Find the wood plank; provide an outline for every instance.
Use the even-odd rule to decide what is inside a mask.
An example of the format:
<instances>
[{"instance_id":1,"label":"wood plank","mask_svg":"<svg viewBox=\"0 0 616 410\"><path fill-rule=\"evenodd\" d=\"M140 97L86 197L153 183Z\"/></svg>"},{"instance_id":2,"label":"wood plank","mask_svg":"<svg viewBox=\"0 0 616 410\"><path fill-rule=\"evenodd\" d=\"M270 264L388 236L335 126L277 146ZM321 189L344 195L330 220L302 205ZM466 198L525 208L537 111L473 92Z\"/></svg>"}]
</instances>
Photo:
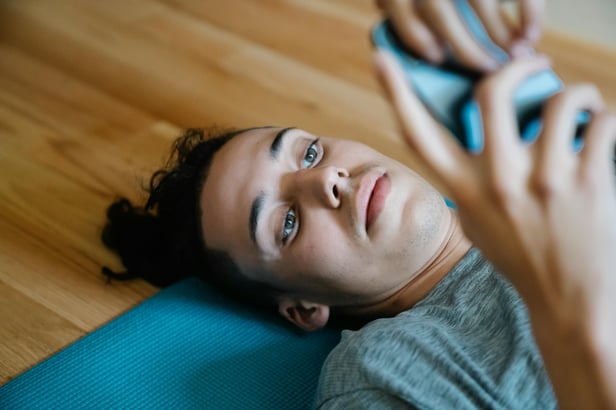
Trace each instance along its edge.
<instances>
[{"instance_id":1,"label":"wood plank","mask_svg":"<svg viewBox=\"0 0 616 410\"><path fill-rule=\"evenodd\" d=\"M552 60L555 70L566 84L586 83L591 82L598 86L605 100L607 106L612 110L616 110L616 77L614 67L616 67L616 49L608 49L602 46L588 43L580 40L551 32L547 32L540 41L537 49L549 55Z\"/></svg>"},{"instance_id":2,"label":"wood plank","mask_svg":"<svg viewBox=\"0 0 616 410\"><path fill-rule=\"evenodd\" d=\"M124 46L129 55L138 54L143 61L163 59L183 66L182 79L174 79L174 86L166 87L168 95L175 92L192 92L190 99L195 105L175 105L171 101L163 113L169 122L192 125L199 122L194 118L205 118L206 123L218 122L224 125L250 126L265 124L293 125L319 132L327 131L329 135L347 136L365 142L369 140L383 141L379 148L398 159L409 162L409 157L403 149L403 144L396 135L393 118L379 94L370 95L371 102L369 106L358 105L355 97L361 90L347 96L343 104L338 104L339 88L349 89L355 87L342 78L335 79L324 73L306 68L303 72L311 72L314 80L305 83L308 77L281 96L267 87L281 78L293 76L293 71L284 70L285 65L271 64L267 71L270 75L261 77L262 81L256 82L250 70L246 70L247 77L231 70L225 59L216 60L214 68L187 59L177 48L158 47L158 43L135 42L129 37ZM55 39L53 43L75 46L80 53L91 53L85 59L96 58L94 52L103 53L105 57L101 64L84 66L77 64L72 54L41 46L40 39L31 35L36 30L25 30L27 37L20 35L12 40L32 53L43 57L86 81L93 81L103 76L102 87L109 86L105 91L121 100L147 108L153 115L162 115L157 107L150 105L156 98L157 87L147 84L139 84L143 80L142 63L134 67L122 66L123 76L131 79L130 84L108 81L105 73L110 70L98 68L117 58L127 58L123 54L104 45L97 51L96 38L90 38L86 35L65 37L54 30L44 34ZM288 59L252 43L237 39L233 42L228 34L224 41L235 44L239 50L263 51L255 61L242 61L245 67L261 64L266 60L257 60L263 55L270 55L284 62ZM302 97L308 92L323 88L328 78L330 83L339 83L341 87L330 90L330 99L315 98L321 102L320 107ZM46 25L50 24L45 20L50 14L62 12L43 3L42 9L30 7L27 11ZM152 68L148 75L157 76L160 84L165 83L165 74L174 70L175 65L166 66L159 64ZM340 116L340 112L353 111L353 107L362 107L362 112L346 121ZM13 18L15 26L26 27L33 23L27 18L20 20L23 16L18 15ZM81 23L88 27L96 22L93 16L91 21L86 20ZM200 94L193 93L194 88L208 91ZM301 64L289 62L286 66L300 67ZM369 71L362 74L374 82ZM71 19L75 19L74 10L68 10ZM367 117L373 121L362 122L367 113L372 113ZM105 25L96 32L112 29ZM153 94L144 100L141 96L145 93ZM201 43L207 49L208 42L204 39ZM182 107L181 112L175 112L174 107ZM335 105L329 102L333 97L337 100ZM224 38L223 33L219 33L216 39Z\"/></svg>"},{"instance_id":3,"label":"wood plank","mask_svg":"<svg viewBox=\"0 0 616 410\"><path fill-rule=\"evenodd\" d=\"M231 0L206 2L190 0L108 0L7 0L0 2L0 384L8 380L153 294L157 289L143 282L107 284L99 271L103 264L119 269L118 259L101 245L99 237L106 207L117 195L142 200L141 184L163 163L171 141L185 126L214 125L242 127L269 124L298 126L320 134L352 138L366 143L410 165L413 159L398 136L394 119L376 84L370 68L371 49L367 31L380 18L373 0ZM547 32L539 48L552 56L556 69L567 82L590 81L598 83L610 107L616 110L616 52Z\"/></svg>"},{"instance_id":4,"label":"wood plank","mask_svg":"<svg viewBox=\"0 0 616 410\"><path fill-rule=\"evenodd\" d=\"M230 0L222 2L196 2L188 0L168 0L167 3L225 29L273 50L284 54L302 63L313 66L372 89L376 89L376 85L364 68L370 67L370 43L368 37L368 30L370 22L365 10L366 1L360 1L365 7L361 18L351 18L359 13L346 11L350 9L356 10L358 6L346 5L336 2L318 2L319 6L310 2L292 2L273 0L255 2L240 0ZM376 8L370 7L370 14L375 22L378 15Z\"/></svg>"},{"instance_id":5,"label":"wood plank","mask_svg":"<svg viewBox=\"0 0 616 410\"><path fill-rule=\"evenodd\" d=\"M17 292L0 280L0 385L7 382L36 363L46 358L86 333L68 321L61 316Z\"/></svg>"}]
</instances>

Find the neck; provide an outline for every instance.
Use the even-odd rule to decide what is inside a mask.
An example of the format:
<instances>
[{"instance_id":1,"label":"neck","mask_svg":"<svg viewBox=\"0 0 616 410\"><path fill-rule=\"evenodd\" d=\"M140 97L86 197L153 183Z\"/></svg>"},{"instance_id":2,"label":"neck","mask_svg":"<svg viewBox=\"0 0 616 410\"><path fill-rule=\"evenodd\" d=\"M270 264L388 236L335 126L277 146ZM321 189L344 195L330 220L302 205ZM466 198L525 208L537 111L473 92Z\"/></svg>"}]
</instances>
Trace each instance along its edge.
<instances>
[{"instance_id":1,"label":"neck","mask_svg":"<svg viewBox=\"0 0 616 410\"><path fill-rule=\"evenodd\" d=\"M392 316L410 308L426 296L436 285L439 281L443 279L464 256L471 247L471 243L463 234L457 215L452 212L452 221L441 246L434 255L407 284L390 296L376 304L354 309L354 313L371 318Z\"/></svg>"}]
</instances>

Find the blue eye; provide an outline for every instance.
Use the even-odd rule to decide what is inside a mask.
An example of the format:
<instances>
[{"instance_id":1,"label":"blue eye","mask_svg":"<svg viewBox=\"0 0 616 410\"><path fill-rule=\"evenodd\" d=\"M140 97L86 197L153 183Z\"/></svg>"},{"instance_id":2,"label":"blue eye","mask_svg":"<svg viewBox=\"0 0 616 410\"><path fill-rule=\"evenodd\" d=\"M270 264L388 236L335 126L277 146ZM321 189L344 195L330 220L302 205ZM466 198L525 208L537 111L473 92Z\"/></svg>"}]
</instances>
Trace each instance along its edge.
<instances>
[{"instance_id":1,"label":"blue eye","mask_svg":"<svg viewBox=\"0 0 616 410\"><path fill-rule=\"evenodd\" d=\"M311 143L311 144L306 151L304 157L302 161L302 168L307 168L311 166L316 160L318 156L317 144L318 140L318 139Z\"/></svg>"},{"instance_id":2,"label":"blue eye","mask_svg":"<svg viewBox=\"0 0 616 410\"><path fill-rule=\"evenodd\" d=\"M285 216L283 225L282 234L282 240L283 244L286 242L289 236L293 231L296 225L296 216L294 210L290 208L287 212Z\"/></svg>"}]
</instances>

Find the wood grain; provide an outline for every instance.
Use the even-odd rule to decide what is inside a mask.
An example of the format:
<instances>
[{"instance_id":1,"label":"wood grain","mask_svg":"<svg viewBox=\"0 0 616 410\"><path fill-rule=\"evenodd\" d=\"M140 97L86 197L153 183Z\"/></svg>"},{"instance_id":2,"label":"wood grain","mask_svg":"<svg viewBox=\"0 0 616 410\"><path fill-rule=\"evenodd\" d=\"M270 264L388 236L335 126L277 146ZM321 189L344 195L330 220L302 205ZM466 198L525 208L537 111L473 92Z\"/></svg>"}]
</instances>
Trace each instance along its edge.
<instances>
[{"instance_id":1,"label":"wood grain","mask_svg":"<svg viewBox=\"0 0 616 410\"><path fill-rule=\"evenodd\" d=\"M119 268L117 259L101 245L99 238L105 207L119 195L141 200L140 186L163 161L171 141L184 127L218 125L239 127L270 124L299 126L321 134L348 137L367 143L400 160L412 161L398 135L392 116L371 74L368 29L379 17L372 0L236 0L214 1L174 0L133 1L57 0L6 0L0 3L0 385L154 294L157 289L141 281L125 284L107 283L99 272L102 264ZM616 110L616 51L548 33L539 48L553 57L556 69L567 82L592 81L600 85L610 107Z\"/></svg>"}]
</instances>

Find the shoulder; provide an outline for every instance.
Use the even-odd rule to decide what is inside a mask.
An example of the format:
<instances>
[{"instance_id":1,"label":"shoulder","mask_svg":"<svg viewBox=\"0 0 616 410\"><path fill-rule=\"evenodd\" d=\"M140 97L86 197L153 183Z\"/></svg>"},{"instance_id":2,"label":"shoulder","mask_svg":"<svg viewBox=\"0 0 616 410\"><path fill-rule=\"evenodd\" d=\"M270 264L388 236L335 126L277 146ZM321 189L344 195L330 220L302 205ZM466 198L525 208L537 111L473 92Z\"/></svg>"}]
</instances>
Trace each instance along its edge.
<instances>
[{"instance_id":1,"label":"shoulder","mask_svg":"<svg viewBox=\"0 0 616 410\"><path fill-rule=\"evenodd\" d=\"M344 331L340 343L329 355L322 369L318 391L317 404L339 403L359 397L393 397L415 407L426 408L450 408L505 407L518 408L529 403L543 403L548 408L554 405L551 387L533 339L525 307L517 294L507 281L479 256L466 259L470 266L463 266L450 277L445 279L423 300L413 308L392 318L375 320L357 331Z\"/></svg>"},{"instance_id":2,"label":"shoulder","mask_svg":"<svg viewBox=\"0 0 616 410\"><path fill-rule=\"evenodd\" d=\"M379 319L368 324L358 331L344 331L340 342L329 355L323 367L319 383L318 404L322 405L327 402L333 400L338 404L351 400L372 398L377 401L402 402L424 408L421 402L413 402L415 397L420 398L427 392L424 375L437 373L439 368L447 369L449 360L441 354L442 342L450 343L442 338L446 336L436 321L430 320L422 314L410 310L393 318Z\"/></svg>"}]
</instances>

